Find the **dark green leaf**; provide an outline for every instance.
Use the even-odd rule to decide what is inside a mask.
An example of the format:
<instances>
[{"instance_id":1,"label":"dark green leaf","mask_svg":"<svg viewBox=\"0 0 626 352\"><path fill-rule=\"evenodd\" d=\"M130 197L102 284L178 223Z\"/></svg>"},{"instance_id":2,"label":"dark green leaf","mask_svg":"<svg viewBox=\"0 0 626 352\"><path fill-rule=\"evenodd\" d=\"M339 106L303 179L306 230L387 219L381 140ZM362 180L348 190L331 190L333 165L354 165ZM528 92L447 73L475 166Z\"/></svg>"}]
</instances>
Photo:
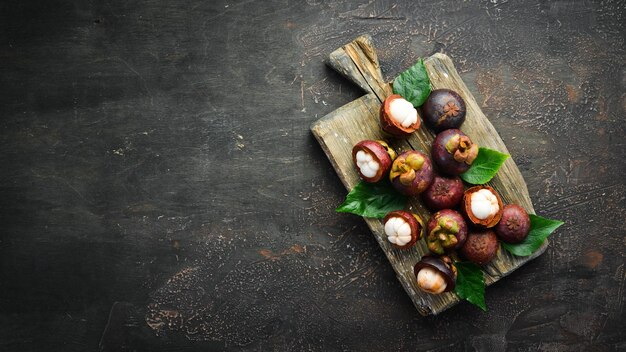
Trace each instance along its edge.
<instances>
[{"instance_id":1,"label":"dark green leaf","mask_svg":"<svg viewBox=\"0 0 626 352\"><path fill-rule=\"evenodd\" d=\"M527 237L523 242L515 244L510 244L502 242L502 246L510 253L517 256L527 256L535 252L543 243L548 236L559 227L564 224L562 221L547 219L533 214L529 214L531 224L531 228Z\"/></svg>"},{"instance_id":2,"label":"dark green leaf","mask_svg":"<svg viewBox=\"0 0 626 352\"><path fill-rule=\"evenodd\" d=\"M375 184L367 183L362 181L350 191L345 200L336 210L338 212L344 212L351 213L365 217L376 218L383 218L389 211L400 210L404 208L406 201L406 197L396 192L389 182L385 181Z\"/></svg>"},{"instance_id":3,"label":"dark green leaf","mask_svg":"<svg viewBox=\"0 0 626 352\"><path fill-rule=\"evenodd\" d=\"M455 288L455 292L460 298L465 299L485 311L487 310L485 300L485 286L483 274L481 268L476 264L469 262L459 262L455 264L458 272L457 280Z\"/></svg>"},{"instance_id":4,"label":"dark green leaf","mask_svg":"<svg viewBox=\"0 0 626 352\"><path fill-rule=\"evenodd\" d=\"M416 64L400 74L393 82L393 93L401 95L405 99L413 104L414 107L419 107L426 101L431 91L431 87L429 78L422 58Z\"/></svg>"},{"instance_id":5,"label":"dark green leaf","mask_svg":"<svg viewBox=\"0 0 626 352\"><path fill-rule=\"evenodd\" d=\"M463 180L471 184L484 184L492 179L509 156L508 154L501 153L495 150L483 147L480 147L477 156L469 170L459 176L463 179Z\"/></svg>"},{"instance_id":6,"label":"dark green leaf","mask_svg":"<svg viewBox=\"0 0 626 352\"><path fill-rule=\"evenodd\" d=\"M457 274L457 279L455 289L455 293L461 298L466 300L482 309L483 311L487 311L485 300L485 284L482 269L477 265L470 262L456 262Z\"/></svg>"}]
</instances>

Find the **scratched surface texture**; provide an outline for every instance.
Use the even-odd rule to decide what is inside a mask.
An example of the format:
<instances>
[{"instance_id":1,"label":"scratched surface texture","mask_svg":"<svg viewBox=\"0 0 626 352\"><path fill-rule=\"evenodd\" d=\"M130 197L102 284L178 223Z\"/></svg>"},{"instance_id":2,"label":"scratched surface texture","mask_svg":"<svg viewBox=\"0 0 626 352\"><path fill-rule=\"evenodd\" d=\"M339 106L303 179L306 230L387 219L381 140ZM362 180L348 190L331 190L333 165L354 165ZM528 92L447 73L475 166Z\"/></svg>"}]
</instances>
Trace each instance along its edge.
<instances>
[{"instance_id":1,"label":"scratched surface texture","mask_svg":"<svg viewBox=\"0 0 626 352\"><path fill-rule=\"evenodd\" d=\"M398 350L531 351L617 351L626 349L624 315L626 194L624 148L626 101L626 4L622 1L324 1L93 1L20 1L0 3L0 351L283 351ZM413 307L373 236L360 218L333 212L346 192L309 129L312 122L363 94L322 62L331 51L363 33L372 33L385 77L393 77L421 57L443 52L452 58L466 84L507 145L524 176L537 213L566 221L544 254L488 289L487 314L464 302L436 317L421 317Z\"/></svg>"}]
</instances>

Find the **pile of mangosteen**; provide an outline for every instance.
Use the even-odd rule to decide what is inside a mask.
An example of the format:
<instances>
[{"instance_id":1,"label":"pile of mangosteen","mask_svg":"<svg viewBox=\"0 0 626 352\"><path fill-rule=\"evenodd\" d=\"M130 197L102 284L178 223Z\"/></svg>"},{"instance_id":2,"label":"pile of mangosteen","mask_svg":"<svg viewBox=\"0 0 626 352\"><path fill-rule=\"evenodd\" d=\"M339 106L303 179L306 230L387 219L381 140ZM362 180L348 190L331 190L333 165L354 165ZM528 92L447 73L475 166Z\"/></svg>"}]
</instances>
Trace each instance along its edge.
<instances>
[{"instance_id":1,"label":"pile of mangosteen","mask_svg":"<svg viewBox=\"0 0 626 352\"><path fill-rule=\"evenodd\" d=\"M383 219L385 236L396 249L411 249L423 236L430 253L415 264L414 271L418 287L425 292L436 294L452 290L456 282L457 271L454 262L460 257L480 265L488 264L496 255L499 249L498 239L510 243L519 243L525 239L530 229L530 219L526 211L518 205L504 205L500 196L493 188L485 185L473 186L466 189L459 175L468 170L478 155L478 146L459 129L466 117L466 104L458 93L448 89L433 90L419 112L409 101L396 94L389 96L381 106L380 119L382 130L395 137L406 137L420 128L422 118L427 126L437 134L431 146L430 155L414 150L406 151L398 155L385 141L363 140L354 146L352 153L353 161L360 176L365 182L376 183L387 177L397 191L408 196L418 196L432 213L429 220L425 222L416 214L404 210L391 212Z\"/></svg>"}]
</instances>

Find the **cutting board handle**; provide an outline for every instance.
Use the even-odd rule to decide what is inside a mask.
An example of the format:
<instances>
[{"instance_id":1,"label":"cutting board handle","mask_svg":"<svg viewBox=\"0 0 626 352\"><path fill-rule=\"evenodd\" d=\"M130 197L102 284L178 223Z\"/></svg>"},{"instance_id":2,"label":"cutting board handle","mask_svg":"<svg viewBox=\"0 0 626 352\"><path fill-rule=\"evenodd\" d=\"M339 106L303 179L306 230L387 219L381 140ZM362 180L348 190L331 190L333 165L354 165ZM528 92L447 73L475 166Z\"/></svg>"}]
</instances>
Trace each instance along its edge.
<instances>
[{"instance_id":1,"label":"cutting board handle","mask_svg":"<svg viewBox=\"0 0 626 352\"><path fill-rule=\"evenodd\" d=\"M389 95L393 93L390 85L384 81L380 67L378 57L370 35L362 35L351 42L332 52L327 63L333 68L356 84L368 93L374 93L381 102Z\"/></svg>"}]
</instances>

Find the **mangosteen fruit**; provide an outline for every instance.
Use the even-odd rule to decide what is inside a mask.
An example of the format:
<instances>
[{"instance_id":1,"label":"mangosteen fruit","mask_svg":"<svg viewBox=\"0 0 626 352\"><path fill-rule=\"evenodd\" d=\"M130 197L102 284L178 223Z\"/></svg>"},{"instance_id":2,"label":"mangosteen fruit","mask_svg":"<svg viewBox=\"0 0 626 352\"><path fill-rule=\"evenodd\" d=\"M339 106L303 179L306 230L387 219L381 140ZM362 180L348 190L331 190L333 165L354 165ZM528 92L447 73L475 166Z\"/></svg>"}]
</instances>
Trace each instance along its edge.
<instances>
[{"instance_id":1,"label":"mangosteen fruit","mask_svg":"<svg viewBox=\"0 0 626 352\"><path fill-rule=\"evenodd\" d=\"M484 229L480 230L470 231L464 244L460 250L461 255L468 260L479 265L483 265L491 261L497 254L499 247L498 239L494 231L490 229Z\"/></svg>"},{"instance_id":2,"label":"mangosteen fruit","mask_svg":"<svg viewBox=\"0 0 626 352\"><path fill-rule=\"evenodd\" d=\"M474 144L471 139L458 129L448 129L438 134L432 144L431 155L440 172L450 175L458 175L468 170L478 155L478 145Z\"/></svg>"},{"instance_id":3,"label":"mangosteen fruit","mask_svg":"<svg viewBox=\"0 0 626 352\"><path fill-rule=\"evenodd\" d=\"M446 176L435 175L431 184L421 195L423 201L431 211L438 211L438 210L455 208L462 200L464 192L464 188L462 180L457 176L448 177Z\"/></svg>"},{"instance_id":4,"label":"mangosteen fruit","mask_svg":"<svg viewBox=\"0 0 626 352\"><path fill-rule=\"evenodd\" d=\"M495 228L496 233L501 240L508 243L518 243L523 241L527 236L530 230L530 219L528 214L520 205L510 204L505 206L502 212L502 216Z\"/></svg>"},{"instance_id":5,"label":"mangosteen fruit","mask_svg":"<svg viewBox=\"0 0 626 352\"><path fill-rule=\"evenodd\" d=\"M429 157L419 151L411 150L401 154L394 160L389 174L390 180L392 184L398 192L410 196L414 196L424 191L430 184L433 178L433 170L431 161Z\"/></svg>"},{"instance_id":6,"label":"mangosteen fruit","mask_svg":"<svg viewBox=\"0 0 626 352\"><path fill-rule=\"evenodd\" d=\"M387 214L383 220L384 226L384 231L388 241L396 248L405 249L411 248L422 236L424 229L423 220L416 214L401 210L399 211L393 211Z\"/></svg>"},{"instance_id":7,"label":"mangosteen fruit","mask_svg":"<svg viewBox=\"0 0 626 352\"><path fill-rule=\"evenodd\" d=\"M484 185L470 187L465 191L463 199L462 208L467 217L472 224L482 228L492 228L500 221L503 211L503 204L500 196L492 187Z\"/></svg>"},{"instance_id":8,"label":"mangosteen fruit","mask_svg":"<svg viewBox=\"0 0 626 352\"><path fill-rule=\"evenodd\" d=\"M449 129L455 129L461 126L465 120L466 110L465 102L461 96L453 90L447 89L437 89L432 91L422 107L422 112L424 120L427 126L437 133Z\"/></svg>"},{"instance_id":9,"label":"mangosteen fruit","mask_svg":"<svg viewBox=\"0 0 626 352\"><path fill-rule=\"evenodd\" d=\"M380 118L382 129L389 134L399 137L407 136L419 129L421 122L420 117L417 111L413 106L412 103L406 100L396 93L387 97L381 106L380 113Z\"/></svg>"},{"instance_id":10,"label":"mangosteen fruit","mask_svg":"<svg viewBox=\"0 0 626 352\"><path fill-rule=\"evenodd\" d=\"M452 251L461 247L466 240L468 228L464 219L460 213L454 210L448 209L443 209L432 215L428 222L426 240L428 249L433 253L440 255Z\"/></svg>"},{"instance_id":11,"label":"mangosteen fruit","mask_svg":"<svg viewBox=\"0 0 626 352\"><path fill-rule=\"evenodd\" d=\"M384 141L365 140L358 143L353 147L352 154L353 162L357 169L359 175L365 182L374 183L380 181L388 173L391 168L392 163L396 156L395 151Z\"/></svg>"},{"instance_id":12,"label":"mangosteen fruit","mask_svg":"<svg viewBox=\"0 0 626 352\"><path fill-rule=\"evenodd\" d=\"M438 257L429 255L425 255L414 267L414 274L417 281L417 285L422 291L433 294L439 294L443 292L447 292L453 290L455 286L457 275L457 270L451 259L449 257L445 256Z\"/></svg>"}]
</instances>

